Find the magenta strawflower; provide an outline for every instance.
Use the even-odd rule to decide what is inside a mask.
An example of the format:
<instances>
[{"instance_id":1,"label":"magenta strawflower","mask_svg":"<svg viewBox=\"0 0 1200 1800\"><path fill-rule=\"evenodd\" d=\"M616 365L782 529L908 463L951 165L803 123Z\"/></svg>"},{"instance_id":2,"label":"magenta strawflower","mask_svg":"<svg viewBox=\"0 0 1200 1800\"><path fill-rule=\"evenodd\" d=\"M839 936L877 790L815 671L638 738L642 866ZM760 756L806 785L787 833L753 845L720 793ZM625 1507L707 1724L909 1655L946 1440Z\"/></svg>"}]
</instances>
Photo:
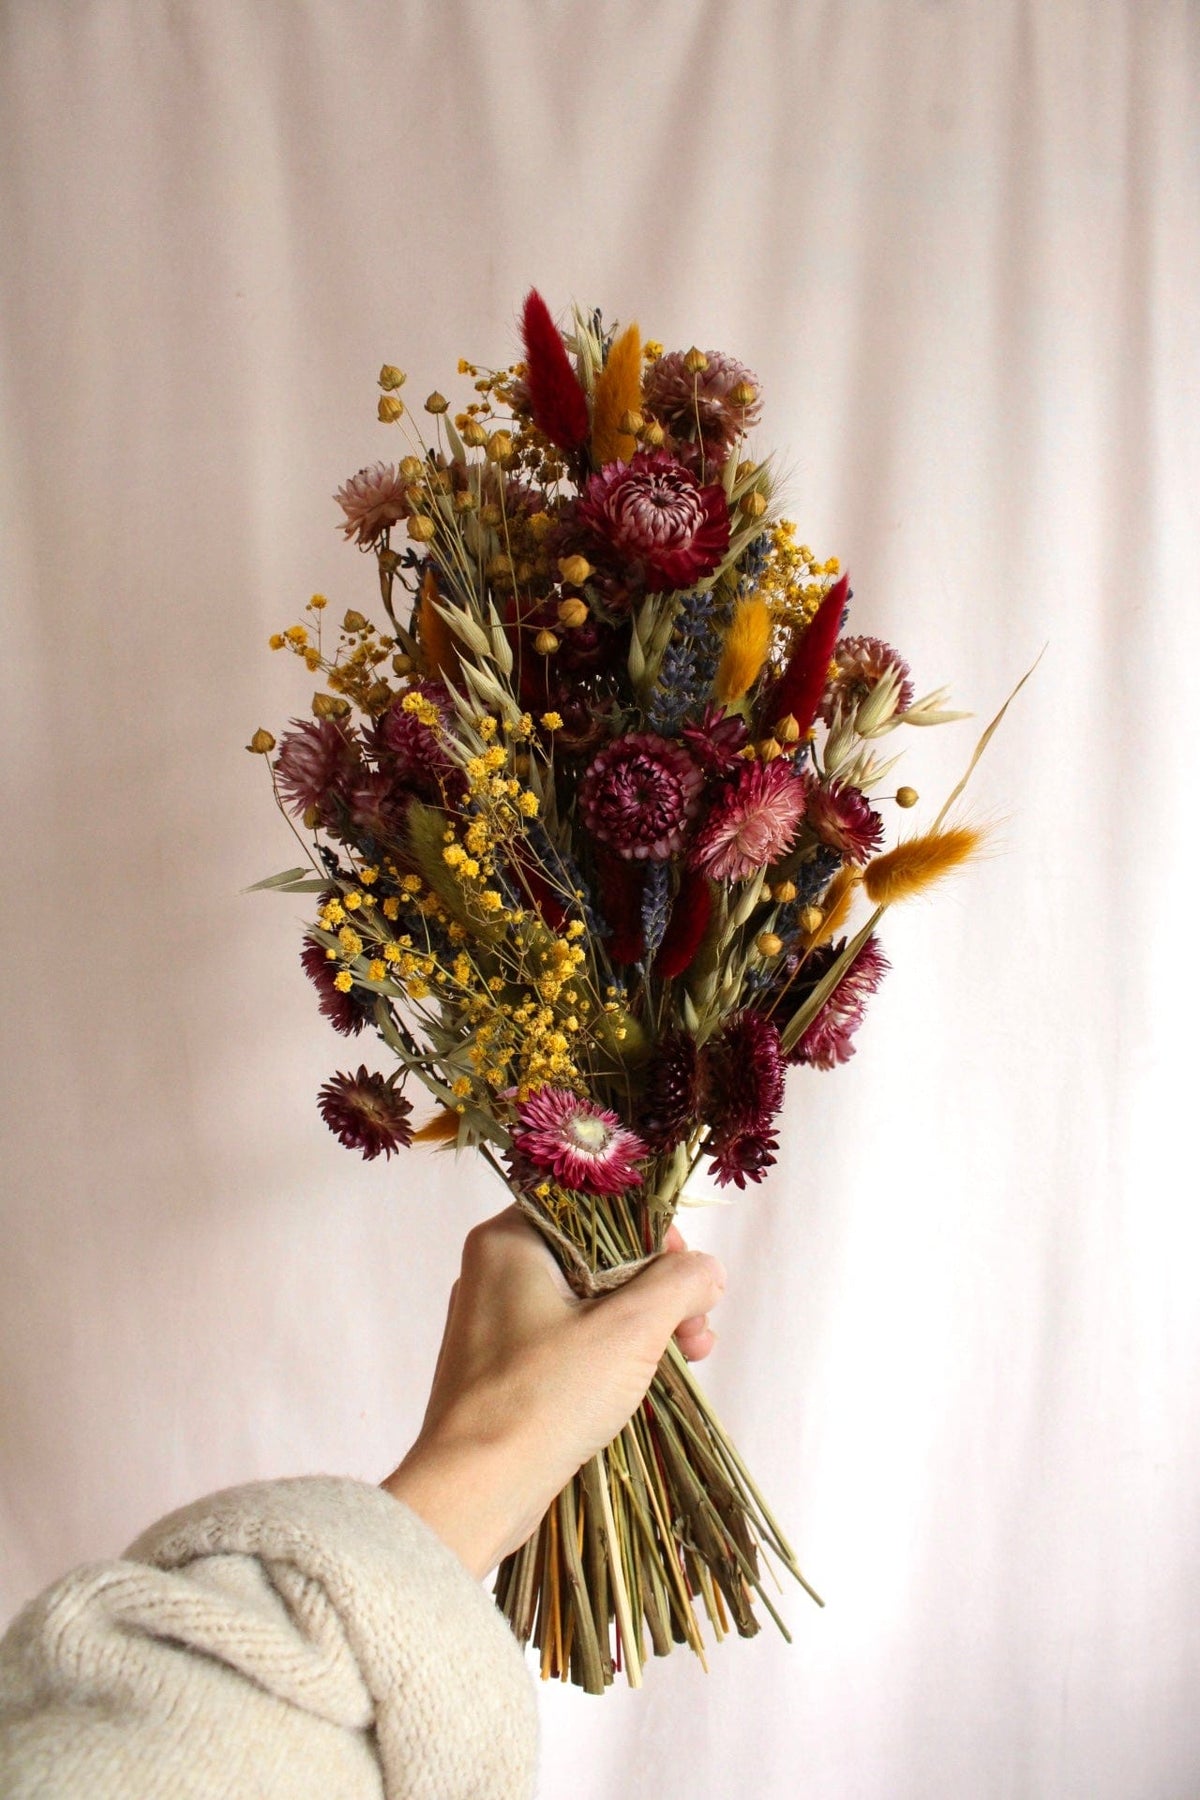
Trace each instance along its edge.
<instances>
[{"instance_id":1,"label":"magenta strawflower","mask_svg":"<svg viewBox=\"0 0 1200 1800\"><path fill-rule=\"evenodd\" d=\"M741 362L721 351L706 351L707 367L695 373L686 367L686 352L671 352L660 357L647 368L643 384L643 408L668 431L674 450L686 460L696 457L717 465L723 463L740 436L759 422L761 410L757 378ZM733 398L735 391L753 389L753 397L746 403Z\"/></svg>"},{"instance_id":2,"label":"magenta strawflower","mask_svg":"<svg viewBox=\"0 0 1200 1800\"><path fill-rule=\"evenodd\" d=\"M710 774L728 775L737 769L742 759L740 753L750 739L744 719L734 713L726 714L723 707L710 703L698 719L682 727L680 737L697 762Z\"/></svg>"},{"instance_id":3,"label":"magenta strawflower","mask_svg":"<svg viewBox=\"0 0 1200 1800\"><path fill-rule=\"evenodd\" d=\"M518 1178L528 1182L540 1176L552 1176L568 1189L600 1195L617 1195L642 1182L642 1174L637 1166L649 1153L646 1144L611 1111L604 1110L566 1089L544 1088L517 1105L517 1121L512 1128L512 1170Z\"/></svg>"},{"instance_id":4,"label":"magenta strawflower","mask_svg":"<svg viewBox=\"0 0 1200 1800\"><path fill-rule=\"evenodd\" d=\"M915 694L908 663L891 645L876 637L858 635L841 638L834 647L833 660L839 670L836 678L827 685L821 706L821 715L827 725L832 722L835 705L840 699L844 712L866 698L886 673L892 672L901 678L896 711L903 714L911 705Z\"/></svg>"},{"instance_id":5,"label":"magenta strawflower","mask_svg":"<svg viewBox=\"0 0 1200 1800\"><path fill-rule=\"evenodd\" d=\"M396 697L375 726L371 748L381 769L387 772L389 787L436 802L447 796L457 801L465 791L465 777L447 752L443 735L403 705L406 693L415 692L434 703L444 721L449 715L450 699L442 682L425 680L415 684Z\"/></svg>"},{"instance_id":6,"label":"magenta strawflower","mask_svg":"<svg viewBox=\"0 0 1200 1800\"><path fill-rule=\"evenodd\" d=\"M834 782L826 787L814 780L808 783L807 823L821 842L838 851L851 863L865 863L879 849L884 831L883 819L869 804L864 794L852 785Z\"/></svg>"},{"instance_id":7,"label":"magenta strawflower","mask_svg":"<svg viewBox=\"0 0 1200 1800\"><path fill-rule=\"evenodd\" d=\"M828 999L790 1051L787 1061L827 1070L849 1060L855 1053L854 1035L864 1018L866 999L875 992L890 965L874 936L868 938ZM810 954L803 968L803 986L792 987L797 1000L802 1000L805 989L811 992L845 950L845 939Z\"/></svg>"},{"instance_id":8,"label":"magenta strawflower","mask_svg":"<svg viewBox=\"0 0 1200 1800\"><path fill-rule=\"evenodd\" d=\"M613 463L591 476L577 506L577 517L650 592L690 588L718 567L730 544L730 522L727 498L722 486L704 484L676 458L661 450L636 452L629 464Z\"/></svg>"},{"instance_id":9,"label":"magenta strawflower","mask_svg":"<svg viewBox=\"0 0 1200 1800\"><path fill-rule=\"evenodd\" d=\"M704 776L688 752L677 743L652 733L633 733L614 739L596 754L577 790L580 815L591 835L626 860L666 860L681 849L688 829L699 808Z\"/></svg>"},{"instance_id":10,"label":"magenta strawflower","mask_svg":"<svg viewBox=\"0 0 1200 1800\"><path fill-rule=\"evenodd\" d=\"M412 1132L408 1122L411 1105L386 1077L360 1066L356 1075L337 1073L320 1089L317 1105L324 1120L345 1147L358 1149L367 1161L383 1154L387 1157L412 1142Z\"/></svg>"},{"instance_id":11,"label":"magenta strawflower","mask_svg":"<svg viewBox=\"0 0 1200 1800\"><path fill-rule=\"evenodd\" d=\"M769 763L742 761L733 779L719 788L696 838L691 855L691 864L719 881L741 880L778 859L790 848L805 812L806 796L804 781L789 759L781 758Z\"/></svg>"},{"instance_id":12,"label":"magenta strawflower","mask_svg":"<svg viewBox=\"0 0 1200 1800\"><path fill-rule=\"evenodd\" d=\"M710 1152L710 1167L719 1186L733 1184L743 1190L747 1181L760 1182L775 1162L778 1149L778 1136L771 1130L730 1135L723 1138Z\"/></svg>"},{"instance_id":13,"label":"magenta strawflower","mask_svg":"<svg viewBox=\"0 0 1200 1800\"><path fill-rule=\"evenodd\" d=\"M301 953L302 966L317 990L320 1011L340 1034L348 1036L357 1035L365 1025L374 1021L373 997L355 986L345 993L334 985L339 963L328 956L325 946L315 939L306 938Z\"/></svg>"},{"instance_id":14,"label":"magenta strawflower","mask_svg":"<svg viewBox=\"0 0 1200 1800\"><path fill-rule=\"evenodd\" d=\"M666 1153L685 1140L700 1123L702 1054L695 1038L685 1029L680 1028L665 1035L658 1044L648 1070L638 1117L639 1131L657 1155Z\"/></svg>"},{"instance_id":15,"label":"magenta strawflower","mask_svg":"<svg viewBox=\"0 0 1200 1800\"><path fill-rule=\"evenodd\" d=\"M765 1134L784 1100L785 1064L777 1026L761 1012L746 1008L730 1016L706 1048L705 1112L712 1124L714 1137L750 1133Z\"/></svg>"},{"instance_id":16,"label":"magenta strawflower","mask_svg":"<svg viewBox=\"0 0 1200 1800\"><path fill-rule=\"evenodd\" d=\"M384 531L407 517L409 509L405 494L406 483L396 466L380 461L362 469L343 484L334 497L346 515L342 527L347 538L354 537L359 544L373 544Z\"/></svg>"},{"instance_id":17,"label":"magenta strawflower","mask_svg":"<svg viewBox=\"0 0 1200 1800\"><path fill-rule=\"evenodd\" d=\"M350 787L362 767L359 748L344 725L337 720L294 720L281 741L273 769L282 799L297 817L314 810L323 825L335 824Z\"/></svg>"}]
</instances>

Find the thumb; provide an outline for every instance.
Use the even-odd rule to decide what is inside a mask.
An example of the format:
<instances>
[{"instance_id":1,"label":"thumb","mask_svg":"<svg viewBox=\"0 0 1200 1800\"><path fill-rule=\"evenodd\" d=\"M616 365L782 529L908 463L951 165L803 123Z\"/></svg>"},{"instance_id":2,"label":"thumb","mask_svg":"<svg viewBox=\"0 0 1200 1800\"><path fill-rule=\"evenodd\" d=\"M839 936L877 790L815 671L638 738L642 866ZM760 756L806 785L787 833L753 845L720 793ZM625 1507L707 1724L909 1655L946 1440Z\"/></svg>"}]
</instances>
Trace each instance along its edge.
<instances>
[{"instance_id":1,"label":"thumb","mask_svg":"<svg viewBox=\"0 0 1200 1800\"><path fill-rule=\"evenodd\" d=\"M724 1267L716 1257L700 1251L671 1251L656 1256L649 1266L609 1297L605 1304L621 1313L628 1328L645 1332L647 1339L654 1339L655 1354L661 1354L673 1332L685 1320L706 1314L719 1300L727 1283Z\"/></svg>"}]
</instances>

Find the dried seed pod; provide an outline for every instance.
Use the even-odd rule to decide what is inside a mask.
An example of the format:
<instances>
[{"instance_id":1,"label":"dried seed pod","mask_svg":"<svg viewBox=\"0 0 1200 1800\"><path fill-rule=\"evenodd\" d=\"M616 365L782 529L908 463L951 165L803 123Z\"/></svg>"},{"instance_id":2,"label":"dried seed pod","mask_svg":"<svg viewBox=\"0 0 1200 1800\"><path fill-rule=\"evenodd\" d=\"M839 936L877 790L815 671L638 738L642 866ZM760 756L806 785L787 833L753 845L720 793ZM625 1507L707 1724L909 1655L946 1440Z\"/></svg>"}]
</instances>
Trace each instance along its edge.
<instances>
[{"instance_id":1,"label":"dried seed pod","mask_svg":"<svg viewBox=\"0 0 1200 1800\"><path fill-rule=\"evenodd\" d=\"M403 415L405 410L403 402L395 395L386 393L381 395L378 403L377 414L379 421L386 424L398 421Z\"/></svg>"}]
</instances>

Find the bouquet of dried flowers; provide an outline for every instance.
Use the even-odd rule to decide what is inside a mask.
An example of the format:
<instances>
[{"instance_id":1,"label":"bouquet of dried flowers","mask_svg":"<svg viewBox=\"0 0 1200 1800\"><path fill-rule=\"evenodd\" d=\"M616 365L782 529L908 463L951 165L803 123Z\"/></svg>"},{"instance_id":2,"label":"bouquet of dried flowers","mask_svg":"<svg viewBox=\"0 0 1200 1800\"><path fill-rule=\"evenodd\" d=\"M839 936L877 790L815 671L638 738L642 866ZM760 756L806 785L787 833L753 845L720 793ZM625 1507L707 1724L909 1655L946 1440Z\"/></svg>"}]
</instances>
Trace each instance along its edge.
<instances>
[{"instance_id":1,"label":"bouquet of dried flowers","mask_svg":"<svg viewBox=\"0 0 1200 1800\"><path fill-rule=\"evenodd\" d=\"M883 804L909 808L918 796L904 785L884 796L893 733L953 719L942 689L917 699L902 655L875 636L847 634L848 583L836 560L818 560L776 508L772 463L747 454L762 404L755 376L727 353L664 349L579 311L564 335L535 291L523 308L524 360L497 371L460 361L474 396L460 411L432 392L422 431L400 397L404 374L383 368L378 416L411 436L407 455L360 470L337 493L345 535L376 560L385 626L352 609L331 634L323 595L271 645L291 649L324 684L279 741L259 730L249 746L267 757L278 805L303 827L307 864L257 885L319 896L300 954L327 1020L346 1037L375 1032L391 1054L389 1072L337 1072L319 1092L320 1113L342 1142L372 1159L421 1143L476 1148L545 1237L581 1296L611 1288L660 1249L691 1172L701 1164L720 1185L760 1182L772 1165L788 1067L829 1070L851 1057L866 1004L888 966L875 933L882 912L970 857L980 834L946 818L886 849ZM784 1627L764 1587L764 1560L774 1555L810 1591L787 1541L680 1354L672 1346L642 1407L610 1448L584 1468L497 1577L496 1596L520 1641L535 1640L543 1672L601 1693L617 1668L637 1686L645 1656L685 1642L703 1659L700 1608L716 1636L757 1631L756 1600ZM413 1129L413 1081L437 1103L430 1122Z\"/></svg>"}]
</instances>

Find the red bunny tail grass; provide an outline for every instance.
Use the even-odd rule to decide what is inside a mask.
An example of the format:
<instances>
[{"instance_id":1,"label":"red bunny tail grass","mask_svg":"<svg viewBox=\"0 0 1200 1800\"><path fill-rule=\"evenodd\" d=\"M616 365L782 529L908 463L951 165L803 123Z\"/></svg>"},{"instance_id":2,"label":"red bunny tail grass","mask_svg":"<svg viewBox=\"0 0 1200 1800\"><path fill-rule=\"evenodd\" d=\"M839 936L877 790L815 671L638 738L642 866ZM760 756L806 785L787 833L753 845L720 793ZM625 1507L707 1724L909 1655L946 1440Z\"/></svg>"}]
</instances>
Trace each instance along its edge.
<instances>
[{"instance_id":1,"label":"red bunny tail grass","mask_svg":"<svg viewBox=\"0 0 1200 1800\"><path fill-rule=\"evenodd\" d=\"M588 442L590 425L586 396L571 365L561 336L544 301L536 289L531 289L524 306L522 332L526 356L526 381L533 423L551 442L564 451L575 451Z\"/></svg>"},{"instance_id":2,"label":"red bunny tail grass","mask_svg":"<svg viewBox=\"0 0 1200 1800\"><path fill-rule=\"evenodd\" d=\"M780 720L790 715L795 719L802 737L813 724L825 690L829 665L838 638L849 593L849 576L844 574L827 593L811 622L800 638L778 681L766 698L762 729L767 731Z\"/></svg>"},{"instance_id":3,"label":"red bunny tail grass","mask_svg":"<svg viewBox=\"0 0 1200 1800\"><path fill-rule=\"evenodd\" d=\"M689 871L683 875L680 887L654 967L655 976L661 980L671 979L683 973L695 958L709 925L712 909L712 890L706 878L697 871Z\"/></svg>"}]
</instances>

